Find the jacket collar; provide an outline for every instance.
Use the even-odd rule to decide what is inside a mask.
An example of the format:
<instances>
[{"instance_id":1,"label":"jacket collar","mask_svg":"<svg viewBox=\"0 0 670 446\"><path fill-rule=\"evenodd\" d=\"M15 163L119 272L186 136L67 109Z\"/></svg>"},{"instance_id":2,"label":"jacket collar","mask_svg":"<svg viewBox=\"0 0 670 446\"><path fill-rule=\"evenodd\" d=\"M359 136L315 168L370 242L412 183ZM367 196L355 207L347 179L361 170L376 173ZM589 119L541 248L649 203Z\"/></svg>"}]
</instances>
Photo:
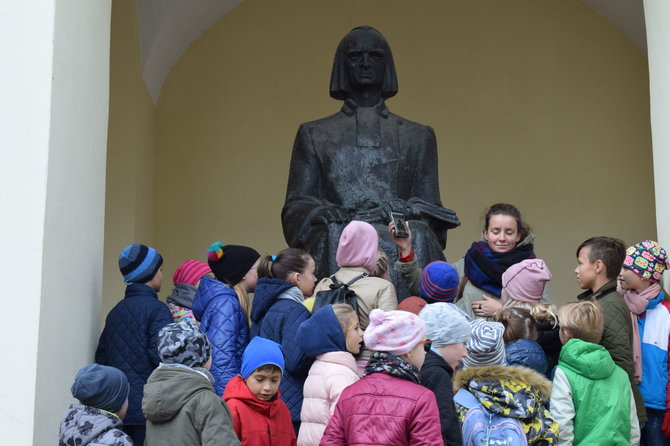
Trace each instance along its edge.
<instances>
[{"instance_id":1,"label":"jacket collar","mask_svg":"<svg viewBox=\"0 0 670 446\"><path fill-rule=\"evenodd\" d=\"M578 296L578 300L590 300L595 301L599 299L612 292L612 291L616 292L616 287L617 281L614 279L604 285L599 289L594 292L590 290L587 290L579 295Z\"/></svg>"},{"instance_id":2,"label":"jacket collar","mask_svg":"<svg viewBox=\"0 0 670 446\"><path fill-rule=\"evenodd\" d=\"M343 113L350 117L354 115L359 107L352 99L348 98L345 101L341 109ZM380 101L382 102L371 108L375 108L380 117L384 118L388 118L389 114L389 110L386 106L384 101Z\"/></svg>"},{"instance_id":3,"label":"jacket collar","mask_svg":"<svg viewBox=\"0 0 670 446\"><path fill-rule=\"evenodd\" d=\"M255 411L260 413L268 417L271 417L276 414L281 397L280 391L278 390L276 395L269 401L262 401L251 392L245 381L240 375L235 375L228 383L225 389L223 397L225 401L232 399L236 399L241 401Z\"/></svg>"},{"instance_id":4,"label":"jacket collar","mask_svg":"<svg viewBox=\"0 0 670 446\"><path fill-rule=\"evenodd\" d=\"M126 287L125 294L125 298L140 296L147 296L152 297L157 299L158 296L155 290L147 285L143 284L132 283Z\"/></svg>"},{"instance_id":5,"label":"jacket collar","mask_svg":"<svg viewBox=\"0 0 670 446\"><path fill-rule=\"evenodd\" d=\"M324 362L336 364L348 367L350 369L357 374L358 370L355 358L351 353L343 351L332 351L334 352L329 352L318 355L316 359Z\"/></svg>"}]
</instances>

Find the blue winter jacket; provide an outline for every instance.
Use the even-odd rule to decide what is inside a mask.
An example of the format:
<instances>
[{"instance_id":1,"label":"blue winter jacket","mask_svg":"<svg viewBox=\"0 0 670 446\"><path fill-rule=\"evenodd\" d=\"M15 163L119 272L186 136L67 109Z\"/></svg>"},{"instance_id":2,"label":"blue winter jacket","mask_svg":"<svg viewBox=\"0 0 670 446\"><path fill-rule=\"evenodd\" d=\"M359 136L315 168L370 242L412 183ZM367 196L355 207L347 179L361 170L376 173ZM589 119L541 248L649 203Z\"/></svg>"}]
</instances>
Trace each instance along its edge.
<instances>
[{"instance_id":1,"label":"blue winter jacket","mask_svg":"<svg viewBox=\"0 0 670 446\"><path fill-rule=\"evenodd\" d=\"M662 291L655 299L649 300L646 311L638 316L638 326L641 343L642 375L642 380L639 385L639 389L642 395L645 406L659 410L665 410L670 407L670 389L668 371L668 347L670 335L670 303L664 299L664 292Z\"/></svg>"},{"instance_id":2,"label":"blue winter jacket","mask_svg":"<svg viewBox=\"0 0 670 446\"><path fill-rule=\"evenodd\" d=\"M249 341L249 331L245 315L234 290L229 286L215 279L203 276L193 301L193 314L201 323L200 329L206 334L212 346L212 365L210 371L215 379L215 392L221 397L228 382L231 378L240 373L243 352Z\"/></svg>"},{"instance_id":3,"label":"blue winter jacket","mask_svg":"<svg viewBox=\"0 0 670 446\"><path fill-rule=\"evenodd\" d=\"M513 366L524 366L532 369L544 375L547 373L548 361L543 349L538 343L532 340L522 338L505 345L505 352L508 365Z\"/></svg>"},{"instance_id":4,"label":"blue winter jacket","mask_svg":"<svg viewBox=\"0 0 670 446\"><path fill-rule=\"evenodd\" d=\"M127 376L130 386L128 411L124 419L124 425L141 425L146 423L141 407L144 386L149 376L159 363L158 348L158 332L166 325L174 321L166 304L159 300L156 292L149 286L142 284L129 284L125 291L125 297L107 315L105 326L101 334L95 356L96 363L118 368Z\"/></svg>"},{"instance_id":5,"label":"blue winter jacket","mask_svg":"<svg viewBox=\"0 0 670 446\"><path fill-rule=\"evenodd\" d=\"M252 324L251 329L251 337L258 336L269 339L281 344L285 359L285 370L280 386L282 400L288 405L293 422L299 422L303 396L303 386L314 358L305 356L297 343L297 334L300 324L309 318L310 314L306 307L302 304L290 299L280 298L282 293L295 286L290 283L279 279L267 278L262 278L257 281L251 315Z\"/></svg>"}]
</instances>

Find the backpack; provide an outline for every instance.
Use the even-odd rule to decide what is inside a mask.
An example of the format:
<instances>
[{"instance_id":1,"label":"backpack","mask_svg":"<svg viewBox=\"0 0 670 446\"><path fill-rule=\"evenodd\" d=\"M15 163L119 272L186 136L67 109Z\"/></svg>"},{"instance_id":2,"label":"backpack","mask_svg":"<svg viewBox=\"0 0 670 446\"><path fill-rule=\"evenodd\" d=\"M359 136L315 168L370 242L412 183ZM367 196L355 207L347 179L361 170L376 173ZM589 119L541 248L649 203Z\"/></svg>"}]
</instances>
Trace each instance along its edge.
<instances>
[{"instance_id":1,"label":"backpack","mask_svg":"<svg viewBox=\"0 0 670 446\"><path fill-rule=\"evenodd\" d=\"M510 417L506 417L489 411L480 404L473 394L461 388L454 397L454 402L459 404L468 410L462 425L462 432L463 446L492 446L496 445L513 446L528 446L528 441L521 424L517 419Z\"/></svg>"},{"instance_id":2,"label":"backpack","mask_svg":"<svg viewBox=\"0 0 670 446\"><path fill-rule=\"evenodd\" d=\"M354 283L360 279L370 276L366 273L364 273L343 284L337 280L334 275L329 278L332 282L329 287L330 289L320 291L316 293L312 313L325 306L340 303L348 304L353 307L357 314L359 314L359 310L356 293L348 288Z\"/></svg>"}]
</instances>

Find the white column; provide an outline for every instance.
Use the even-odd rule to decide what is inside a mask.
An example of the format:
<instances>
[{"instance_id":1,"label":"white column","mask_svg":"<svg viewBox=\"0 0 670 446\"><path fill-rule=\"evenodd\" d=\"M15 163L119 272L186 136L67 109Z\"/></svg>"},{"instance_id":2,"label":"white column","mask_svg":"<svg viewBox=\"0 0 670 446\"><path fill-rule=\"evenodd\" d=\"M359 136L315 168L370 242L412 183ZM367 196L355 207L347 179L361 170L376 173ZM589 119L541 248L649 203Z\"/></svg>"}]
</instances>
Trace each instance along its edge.
<instances>
[{"instance_id":1,"label":"white column","mask_svg":"<svg viewBox=\"0 0 670 446\"><path fill-rule=\"evenodd\" d=\"M0 372L0 430L13 445L55 444L60 420L71 399L69 390L75 370L92 360L92 354L99 328L101 292L105 170L109 85L110 0L5 0L0 13L0 51L3 68L0 72L0 210L0 231L3 320L0 326L4 358Z\"/></svg>"},{"instance_id":2,"label":"white column","mask_svg":"<svg viewBox=\"0 0 670 446\"><path fill-rule=\"evenodd\" d=\"M644 0L644 4L647 38L650 86L651 128L652 132L657 234L659 244L670 250L670 56L670 0Z\"/></svg>"}]
</instances>

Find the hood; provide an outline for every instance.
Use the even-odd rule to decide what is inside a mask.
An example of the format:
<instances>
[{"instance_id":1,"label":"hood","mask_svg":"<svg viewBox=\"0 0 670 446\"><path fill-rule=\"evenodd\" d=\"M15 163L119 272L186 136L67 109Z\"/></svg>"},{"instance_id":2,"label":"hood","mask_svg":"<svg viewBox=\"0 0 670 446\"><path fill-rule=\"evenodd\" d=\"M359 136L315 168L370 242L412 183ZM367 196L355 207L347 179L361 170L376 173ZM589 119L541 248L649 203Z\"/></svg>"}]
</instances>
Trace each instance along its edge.
<instances>
[{"instance_id":1,"label":"hood","mask_svg":"<svg viewBox=\"0 0 670 446\"><path fill-rule=\"evenodd\" d=\"M593 380L604 379L610 376L615 371L615 364L605 347L578 339L572 338L563 347L560 353L559 360L559 365L568 369L580 375Z\"/></svg>"},{"instance_id":2,"label":"hood","mask_svg":"<svg viewBox=\"0 0 670 446\"><path fill-rule=\"evenodd\" d=\"M257 282L255 290L251 314L251 321L257 323L261 320L278 297L283 292L288 289L294 287L294 285L284 280L273 278L260 278Z\"/></svg>"},{"instance_id":3,"label":"hood","mask_svg":"<svg viewBox=\"0 0 670 446\"><path fill-rule=\"evenodd\" d=\"M267 417L271 417L275 415L279 409L281 395L279 389L273 399L269 401L263 401L258 398L251 392L243 378L239 375L235 375L228 383L223 395L223 399L227 402L232 399L241 401L246 405L250 407L255 411L258 412Z\"/></svg>"},{"instance_id":4,"label":"hood","mask_svg":"<svg viewBox=\"0 0 670 446\"><path fill-rule=\"evenodd\" d=\"M206 276L201 277L200 284L194 296L192 309L193 313L197 320L201 320L207 308L216 297L227 293L233 295L237 300L237 296L234 290L224 283Z\"/></svg>"},{"instance_id":5,"label":"hood","mask_svg":"<svg viewBox=\"0 0 670 446\"><path fill-rule=\"evenodd\" d=\"M95 439L103 433L111 429L123 427L121 419L110 413L92 407L79 404L72 404L69 408L62 422L60 430L60 444L76 444L82 446L88 445Z\"/></svg>"},{"instance_id":6,"label":"hood","mask_svg":"<svg viewBox=\"0 0 670 446\"><path fill-rule=\"evenodd\" d=\"M192 309L193 305L193 301L196 293L198 289L191 285L183 283L178 283L172 291L171 295L167 297L166 302L176 305L187 308Z\"/></svg>"},{"instance_id":7,"label":"hood","mask_svg":"<svg viewBox=\"0 0 670 446\"><path fill-rule=\"evenodd\" d=\"M175 417L187 402L196 394L204 390L214 391L212 385L204 375L194 370L181 367L174 367L164 366L157 369L152 373L144 387L144 397L142 401L142 410L147 420L158 423L168 421Z\"/></svg>"},{"instance_id":8,"label":"hood","mask_svg":"<svg viewBox=\"0 0 670 446\"><path fill-rule=\"evenodd\" d=\"M471 392L484 407L501 415L524 419L537 416L544 410L543 404L549 400L551 389L551 383L544 376L526 367L510 366L487 366L470 368L457 372L454 377L454 390L456 391L462 388Z\"/></svg>"},{"instance_id":9,"label":"hood","mask_svg":"<svg viewBox=\"0 0 670 446\"><path fill-rule=\"evenodd\" d=\"M316 312L308 319L301 324L297 333L297 339L298 345L305 355L315 357L326 352L346 351L346 342L345 337L340 325L331 305L327 305Z\"/></svg>"},{"instance_id":10,"label":"hood","mask_svg":"<svg viewBox=\"0 0 670 446\"><path fill-rule=\"evenodd\" d=\"M505 347L506 356L508 365L515 365L528 367L542 374L547 373L548 362L543 349L538 343L532 340L523 338L509 343Z\"/></svg>"}]
</instances>

